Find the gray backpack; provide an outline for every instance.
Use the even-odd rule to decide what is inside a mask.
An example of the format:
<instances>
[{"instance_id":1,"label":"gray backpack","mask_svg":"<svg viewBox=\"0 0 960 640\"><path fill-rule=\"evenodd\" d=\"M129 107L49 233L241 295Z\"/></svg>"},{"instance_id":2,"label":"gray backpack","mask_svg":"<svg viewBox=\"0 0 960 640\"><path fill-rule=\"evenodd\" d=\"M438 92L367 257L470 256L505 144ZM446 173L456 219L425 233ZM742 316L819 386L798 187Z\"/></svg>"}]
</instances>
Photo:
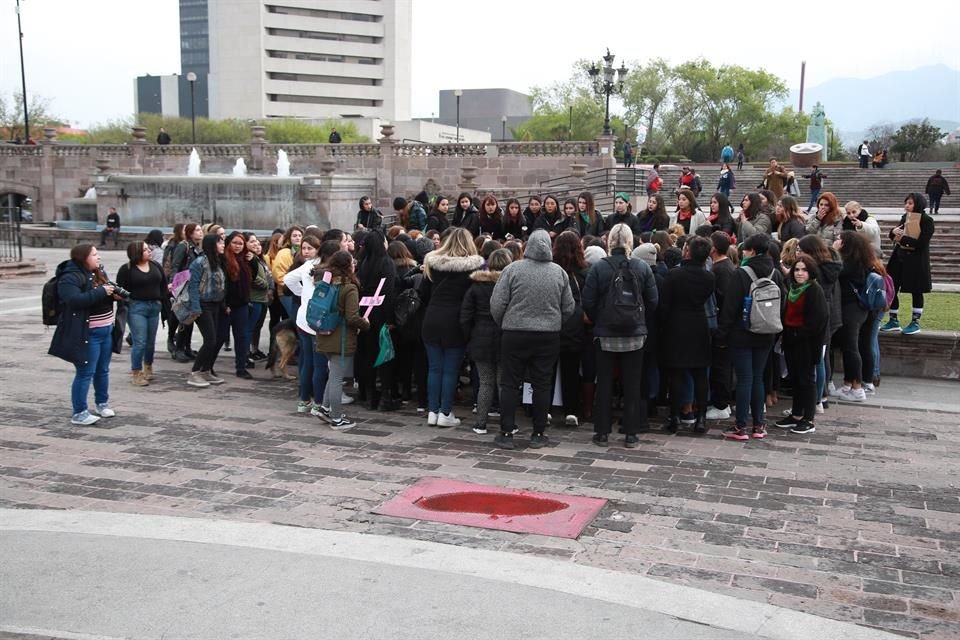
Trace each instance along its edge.
<instances>
[{"instance_id":1,"label":"gray backpack","mask_svg":"<svg viewBox=\"0 0 960 640\"><path fill-rule=\"evenodd\" d=\"M772 278L773 272L767 277L758 277L751 267L743 266L744 270L752 280L747 297L744 302L744 310L749 316L749 322L745 317L745 328L751 333L767 335L776 334L782 332L781 309L781 290L779 286Z\"/></svg>"}]
</instances>

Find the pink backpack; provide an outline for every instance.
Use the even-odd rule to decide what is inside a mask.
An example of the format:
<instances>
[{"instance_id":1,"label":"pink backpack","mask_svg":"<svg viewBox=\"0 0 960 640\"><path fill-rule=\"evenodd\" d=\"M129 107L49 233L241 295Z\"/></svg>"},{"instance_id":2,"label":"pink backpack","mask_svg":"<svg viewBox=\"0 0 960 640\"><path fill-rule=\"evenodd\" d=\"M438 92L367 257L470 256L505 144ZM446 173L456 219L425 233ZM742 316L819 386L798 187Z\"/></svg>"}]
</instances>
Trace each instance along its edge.
<instances>
[{"instance_id":1,"label":"pink backpack","mask_svg":"<svg viewBox=\"0 0 960 640\"><path fill-rule=\"evenodd\" d=\"M888 310L896 296L896 289L892 277L888 274L884 274L883 277L884 289Z\"/></svg>"}]
</instances>

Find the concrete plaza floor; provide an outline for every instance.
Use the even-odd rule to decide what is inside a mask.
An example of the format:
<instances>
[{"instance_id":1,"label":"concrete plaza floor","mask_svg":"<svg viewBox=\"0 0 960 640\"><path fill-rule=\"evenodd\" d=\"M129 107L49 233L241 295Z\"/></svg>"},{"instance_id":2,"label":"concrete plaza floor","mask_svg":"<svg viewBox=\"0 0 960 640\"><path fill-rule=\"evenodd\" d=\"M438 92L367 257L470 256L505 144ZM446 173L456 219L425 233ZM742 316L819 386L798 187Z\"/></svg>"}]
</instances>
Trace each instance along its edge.
<instances>
[{"instance_id":1,"label":"concrete plaza floor","mask_svg":"<svg viewBox=\"0 0 960 640\"><path fill-rule=\"evenodd\" d=\"M0 639L23 637L215 638L214 628L247 637L318 637L316 625L328 625L338 637L407 637L418 620L417 635L484 637L492 628L509 637L571 636L599 629L625 633L648 620L657 638L882 638L881 629L928 640L960 637L960 476L955 463L960 450L960 383L885 378L877 397L864 405L833 405L809 437L776 432L763 441L724 442L717 422L705 438L650 432L635 450L593 447L589 429L552 429L550 448L502 451L465 427L444 431L428 428L412 408L389 414L353 410L360 426L348 433L334 433L317 419L296 415L294 383L271 380L258 368L251 382L231 377L221 387L196 390L185 386L187 367L158 355L156 380L147 389L129 386L127 352L114 358L110 399L119 415L84 429L69 425L70 365L45 355L51 334L38 324L40 278L0 282L0 584L13 586L0 590ZM372 508L424 476L607 498L609 505L577 541L375 516ZM106 252L111 274L123 258L119 252ZM30 252L51 264L65 252ZM82 592L85 606L68 596Z\"/></svg>"}]
</instances>

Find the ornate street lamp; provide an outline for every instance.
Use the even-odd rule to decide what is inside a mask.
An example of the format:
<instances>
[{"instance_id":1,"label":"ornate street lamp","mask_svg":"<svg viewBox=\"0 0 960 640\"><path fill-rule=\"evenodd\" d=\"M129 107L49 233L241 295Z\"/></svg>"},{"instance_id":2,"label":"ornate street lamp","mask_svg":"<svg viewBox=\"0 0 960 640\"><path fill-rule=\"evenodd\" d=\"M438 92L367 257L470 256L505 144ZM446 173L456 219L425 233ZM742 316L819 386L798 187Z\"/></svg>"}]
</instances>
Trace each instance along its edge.
<instances>
[{"instance_id":1,"label":"ornate street lamp","mask_svg":"<svg viewBox=\"0 0 960 640\"><path fill-rule=\"evenodd\" d=\"M621 94L623 90L623 83L628 71L622 62L620 69L614 69L613 64L615 57L607 47L607 52L603 59L604 64L602 68L598 68L595 63L591 65L587 72L593 80L594 90L597 96L605 98L605 117L603 131L604 135L612 135L610 124L609 102L612 93Z\"/></svg>"},{"instance_id":2,"label":"ornate street lamp","mask_svg":"<svg viewBox=\"0 0 960 640\"><path fill-rule=\"evenodd\" d=\"M197 79L197 75L193 71L189 71L186 76L190 87L191 113L191 122L192 144L196 145L196 129L195 106L195 83Z\"/></svg>"}]
</instances>

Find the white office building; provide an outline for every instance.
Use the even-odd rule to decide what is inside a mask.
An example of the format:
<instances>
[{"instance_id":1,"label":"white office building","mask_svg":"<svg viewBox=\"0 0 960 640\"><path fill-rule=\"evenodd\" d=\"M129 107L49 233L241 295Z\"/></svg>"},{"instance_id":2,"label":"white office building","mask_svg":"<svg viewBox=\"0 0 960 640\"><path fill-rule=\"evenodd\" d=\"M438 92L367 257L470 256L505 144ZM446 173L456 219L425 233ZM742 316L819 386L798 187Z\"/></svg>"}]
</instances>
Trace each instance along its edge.
<instances>
[{"instance_id":1,"label":"white office building","mask_svg":"<svg viewBox=\"0 0 960 640\"><path fill-rule=\"evenodd\" d=\"M209 114L212 119L290 117L323 119L328 118L371 117L397 121L410 119L411 89L411 0L207 0L209 39Z\"/></svg>"}]
</instances>

